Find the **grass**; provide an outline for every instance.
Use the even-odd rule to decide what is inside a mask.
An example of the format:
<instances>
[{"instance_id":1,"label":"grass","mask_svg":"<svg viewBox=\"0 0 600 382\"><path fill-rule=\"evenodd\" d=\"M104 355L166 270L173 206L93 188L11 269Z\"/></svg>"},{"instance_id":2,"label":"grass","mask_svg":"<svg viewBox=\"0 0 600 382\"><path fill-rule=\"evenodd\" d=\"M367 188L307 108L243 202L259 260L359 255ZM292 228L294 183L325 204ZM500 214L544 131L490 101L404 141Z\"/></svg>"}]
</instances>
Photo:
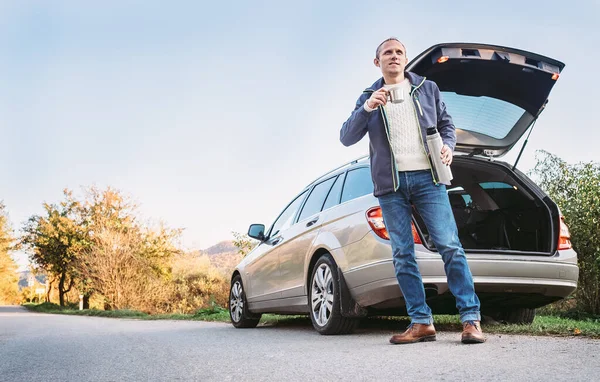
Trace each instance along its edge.
<instances>
[{"instance_id":1,"label":"grass","mask_svg":"<svg viewBox=\"0 0 600 382\"><path fill-rule=\"evenodd\" d=\"M540 315L535 318L533 323L529 324L502 324L498 323L492 324L484 322L482 325L485 333L502 334L544 335L565 336L578 336L596 338L600 338L600 317L578 320L571 319L554 316L548 316ZM440 331L453 331L457 332L463 330L458 316L446 315L436 315L434 318L436 329ZM368 319L366 325L375 327L395 329L402 328L397 325L401 322L407 326L410 322L405 318L387 317Z\"/></svg>"},{"instance_id":2,"label":"grass","mask_svg":"<svg viewBox=\"0 0 600 382\"><path fill-rule=\"evenodd\" d=\"M483 328L486 333L495 334L550 335L559 336L574 336L596 338L600 338L600 316L587 316L577 319L546 315L538 315L532 324L511 325L497 324L493 325L484 323ZM112 311L96 310L78 310L74 307L63 307L50 303L24 305L28 310L36 312L85 316L93 316L119 318L131 318L145 320L186 320L224 322L229 322L229 314L227 310L217 306L200 310L193 314L169 314L151 315L143 312L128 310L116 310ZM372 317L361 321L360 327L365 329L398 331L404 329L410 322L404 317ZM306 316L284 316L267 314L263 315L259 325L264 326L295 327L311 327L311 320ZM437 331L452 331L457 332L462 330L458 316L448 315L435 315L434 319Z\"/></svg>"}]
</instances>

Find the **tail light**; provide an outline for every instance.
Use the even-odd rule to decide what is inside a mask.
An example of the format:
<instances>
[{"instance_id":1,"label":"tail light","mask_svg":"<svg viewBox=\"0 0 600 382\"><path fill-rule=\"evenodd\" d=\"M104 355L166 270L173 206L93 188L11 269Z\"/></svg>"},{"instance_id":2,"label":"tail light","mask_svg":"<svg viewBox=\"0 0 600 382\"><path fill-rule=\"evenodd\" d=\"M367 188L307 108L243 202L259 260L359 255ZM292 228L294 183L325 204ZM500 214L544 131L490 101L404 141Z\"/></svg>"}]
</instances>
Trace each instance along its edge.
<instances>
[{"instance_id":1,"label":"tail light","mask_svg":"<svg viewBox=\"0 0 600 382\"><path fill-rule=\"evenodd\" d=\"M568 227L564 221L564 216L561 215L559 219L560 229L559 233L558 246L558 250L572 249L572 244L570 240L570 233Z\"/></svg>"},{"instance_id":2,"label":"tail light","mask_svg":"<svg viewBox=\"0 0 600 382\"><path fill-rule=\"evenodd\" d=\"M381 207L373 207L367 211L366 216L369 224L374 233L381 238L388 240L390 239L389 234L385 226L382 214ZM411 221L411 226L413 239L415 244L423 244L414 225Z\"/></svg>"}]
</instances>

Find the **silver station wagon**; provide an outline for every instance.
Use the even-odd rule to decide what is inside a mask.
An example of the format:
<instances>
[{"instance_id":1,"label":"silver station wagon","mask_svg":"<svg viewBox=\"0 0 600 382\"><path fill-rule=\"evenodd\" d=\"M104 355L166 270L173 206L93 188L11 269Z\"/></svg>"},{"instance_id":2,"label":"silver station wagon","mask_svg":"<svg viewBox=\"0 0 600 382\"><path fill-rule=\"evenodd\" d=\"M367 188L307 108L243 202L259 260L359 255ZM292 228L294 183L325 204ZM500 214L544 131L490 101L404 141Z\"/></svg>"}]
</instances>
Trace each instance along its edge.
<instances>
[{"instance_id":1,"label":"silver station wagon","mask_svg":"<svg viewBox=\"0 0 600 382\"><path fill-rule=\"evenodd\" d=\"M568 296L576 289L578 278L577 253L572 249L567 228L556 204L530 179L512 164L497 160L515 145L534 124L546 105L548 96L565 65L554 59L511 48L479 44L451 43L435 45L407 64L407 69L436 82L456 126L457 142L452 169L454 179L447 189L462 243L473 275L483 314L508 323L525 323L533 321L535 309ZM240 263L232 273L229 308L232 324L239 328L255 327L263 313L309 314L314 327L320 334L338 334L351 332L363 316L406 315L403 298L395 276L390 243L377 199L374 195L368 157L363 157L346 164L320 177L302 190L285 208L268 230L261 224L252 224L247 235L261 241ZM456 314L455 301L448 289L443 263L417 211L413 208L413 232L416 254L427 296L427 302L435 314Z\"/></svg>"}]
</instances>

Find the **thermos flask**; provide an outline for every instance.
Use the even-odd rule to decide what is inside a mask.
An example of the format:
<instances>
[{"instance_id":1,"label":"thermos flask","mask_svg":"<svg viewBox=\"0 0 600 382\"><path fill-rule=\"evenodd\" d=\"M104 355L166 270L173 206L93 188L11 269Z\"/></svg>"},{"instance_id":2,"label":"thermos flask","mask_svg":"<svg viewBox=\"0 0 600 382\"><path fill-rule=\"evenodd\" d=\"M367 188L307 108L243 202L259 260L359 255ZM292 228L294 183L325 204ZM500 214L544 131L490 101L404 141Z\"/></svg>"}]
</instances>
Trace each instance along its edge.
<instances>
[{"instance_id":1,"label":"thermos flask","mask_svg":"<svg viewBox=\"0 0 600 382\"><path fill-rule=\"evenodd\" d=\"M439 133L435 127L429 127L427 130L427 134L426 138L429 151L430 162L438 183L450 185L453 178L450 166L443 163L441 157L441 151L443 146L443 142Z\"/></svg>"}]
</instances>

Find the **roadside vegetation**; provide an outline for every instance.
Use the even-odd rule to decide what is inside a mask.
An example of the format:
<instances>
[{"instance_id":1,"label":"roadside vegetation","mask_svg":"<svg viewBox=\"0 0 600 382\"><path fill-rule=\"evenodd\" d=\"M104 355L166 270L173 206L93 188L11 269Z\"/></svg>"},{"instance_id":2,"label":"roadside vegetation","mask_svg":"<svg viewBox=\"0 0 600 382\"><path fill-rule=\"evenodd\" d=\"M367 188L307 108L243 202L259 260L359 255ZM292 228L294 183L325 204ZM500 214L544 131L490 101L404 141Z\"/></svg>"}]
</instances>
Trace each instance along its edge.
<instances>
[{"instance_id":1,"label":"roadside vegetation","mask_svg":"<svg viewBox=\"0 0 600 382\"><path fill-rule=\"evenodd\" d=\"M573 248L578 254L579 275L578 288L574 306L575 310L585 313L596 315L600 315L600 163L596 162L569 164L558 157L545 151L537 151L537 163L531 174L536 182L557 204L565 218L566 223L570 231Z\"/></svg>"},{"instance_id":2,"label":"roadside vegetation","mask_svg":"<svg viewBox=\"0 0 600 382\"><path fill-rule=\"evenodd\" d=\"M11 229L4 206L0 204L0 303L23 302L29 310L40 312L111 317L126 317L140 319L171 319L228 321L227 303L232 266L253 248L256 242L235 232L233 243L237 249L232 261L215 262L213 257L199 252L182 250L178 240L182 230L170 228L162 223L152 224L141 219L134 203L120 191L109 188L102 190L92 187L84 190L81 197L66 189L62 200L54 204L44 203L44 214L31 216L23 226L19 238ZM529 174L558 204L570 229L573 246L579 256L580 277L578 291L567 299L538 310L536 320L530 325L500 325L484 324L485 332L562 335L600 337L600 162L569 164L549 153L540 150L537 165ZM17 292L14 275L15 265L8 253L18 247L29 252L33 272L46 278L45 295L34 294L31 287ZM309 325L309 318L265 315L261 325ZM362 326L400 329L408 324L407 320L392 318L373 318L364 320ZM437 316L436 321L439 330L461 330L456 316ZM83 295L84 310L78 311L79 295Z\"/></svg>"},{"instance_id":3,"label":"roadside vegetation","mask_svg":"<svg viewBox=\"0 0 600 382\"><path fill-rule=\"evenodd\" d=\"M574 336L600 338L600 317L590 317L575 319L557 316L550 316L538 315L532 324L516 325L510 325L483 323L485 333L496 334L512 334ZM192 314L164 314L150 315L143 312L128 310L105 311L101 310L78 310L76 306L64 307L50 303L25 304L26 308L34 312L86 316L91 316L148 320L186 320L199 321L230 322L228 310L215 305L213 308L201 309ZM410 322L404 317L372 317L361 320L360 328L370 330L387 330L394 331L403 330ZM268 314L261 318L260 326L281 326L312 327L309 316L282 316ZM448 315L436 315L434 319L437 330L458 332L462 330L458 316Z\"/></svg>"},{"instance_id":4,"label":"roadside vegetation","mask_svg":"<svg viewBox=\"0 0 600 382\"><path fill-rule=\"evenodd\" d=\"M0 200L0 305L7 304L14 304L19 303L21 299L19 294L18 285L17 266L10 254L11 250L14 248L15 242L14 234L9 222L8 215L4 205Z\"/></svg>"}]
</instances>

